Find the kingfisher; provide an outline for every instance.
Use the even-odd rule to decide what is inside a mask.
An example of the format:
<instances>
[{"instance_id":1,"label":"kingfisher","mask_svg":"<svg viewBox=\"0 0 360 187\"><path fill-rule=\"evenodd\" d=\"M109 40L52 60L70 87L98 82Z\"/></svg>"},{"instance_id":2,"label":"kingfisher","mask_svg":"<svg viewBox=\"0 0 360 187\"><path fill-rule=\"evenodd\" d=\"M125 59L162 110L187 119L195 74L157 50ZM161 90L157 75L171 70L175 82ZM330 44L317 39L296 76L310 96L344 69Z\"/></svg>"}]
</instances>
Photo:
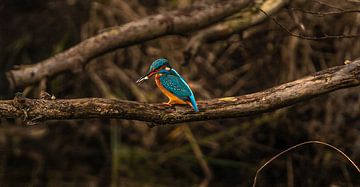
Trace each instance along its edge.
<instances>
[{"instance_id":1,"label":"kingfisher","mask_svg":"<svg viewBox=\"0 0 360 187\"><path fill-rule=\"evenodd\" d=\"M176 70L171 67L168 60L164 58L161 58L154 61L145 75L140 78L135 82L138 84L148 79L155 74L155 81L157 86L161 91L165 95L169 98L169 101L164 104L171 106L177 104L185 105L186 104L190 106L197 112L199 111L197 105L194 95L188 84L186 82L177 72Z\"/></svg>"}]
</instances>

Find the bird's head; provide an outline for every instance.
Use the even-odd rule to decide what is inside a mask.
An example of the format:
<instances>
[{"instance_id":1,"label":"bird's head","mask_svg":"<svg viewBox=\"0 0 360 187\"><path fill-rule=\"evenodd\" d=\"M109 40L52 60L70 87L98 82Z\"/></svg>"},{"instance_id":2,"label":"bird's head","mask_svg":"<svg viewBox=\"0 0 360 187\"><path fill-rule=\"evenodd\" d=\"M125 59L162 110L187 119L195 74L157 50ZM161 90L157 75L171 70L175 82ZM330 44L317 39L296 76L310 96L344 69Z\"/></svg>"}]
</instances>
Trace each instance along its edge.
<instances>
[{"instance_id":1,"label":"bird's head","mask_svg":"<svg viewBox=\"0 0 360 187\"><path fill-rule=\"evenodd\" d=\"M152 76L158 73L162 70L166 70L167 71L171 70L171 67L167 59L163 58L162 58L155 60L151 65L149 69L146 74L137 80L136 83L140 83L148 79Z\"/></svg>"}]
</instances>

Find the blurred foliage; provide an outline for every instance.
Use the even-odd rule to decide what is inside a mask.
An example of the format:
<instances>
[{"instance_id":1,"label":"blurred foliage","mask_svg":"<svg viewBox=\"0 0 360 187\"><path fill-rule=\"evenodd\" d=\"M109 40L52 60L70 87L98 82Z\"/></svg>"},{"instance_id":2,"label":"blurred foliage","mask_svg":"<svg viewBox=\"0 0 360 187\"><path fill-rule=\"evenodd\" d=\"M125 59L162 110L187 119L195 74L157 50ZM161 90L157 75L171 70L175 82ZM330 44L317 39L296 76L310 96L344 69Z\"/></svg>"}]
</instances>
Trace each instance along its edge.
<instances>
[{"instance_id":1,"label":"blurred foliage","mask_svg":"<svg viewBox=\"0 0 360 187\"><path fill-rule=\"evenodd\" d=\"M60 98L102 97L153 102L162 102L166 100L156 88L152 80L138 87L134 81L143 74L154 59L161 57L167 57L174 67L189 83L199 100L211 98L239 95L258 91L305 76L320 70L342 64L344 60L360 57L360 38L314 41L290 37L272 21L268 21L223 40L203 45L200 52L188 66L181 66L184 48L189 38L182 36L167 36L112 52L94 60L85 67L61 74L46 80L45 85L46 91ZM0 186L16 185L37 186L87 186L94 185L145 186L193 186L201 183L205 176L202 168L182 125L148 128L144 122L117 120L79 120L46 122L33 126L25 126L21 120L2 120L0 127ZM352 88L339 91L290 107L266 114L251 117L191 123L190 128L213 174L210 186L249 186L257 169L264 161L287 147L306 140L321 140L339 147L358 163L360 159L360 88ZM1 0L0 5L0 75L17 65L32 64L58 53L109 27L115 26L159 12L192 5L193 0L159 0L143 1L99 0L95 1L77 0ZM360 186L360 175L338 153L320 146L308 146L290 153L271 164L261 175L258 181L259 186ZM299 32L301 25L306 29L301 34L316 36L360 33L360 13L342 14L321 17L289 9L284 9L275 17L294 32ZM330 6L313 1L294 0L288 7L319 12L335 11ZM345 9L360 8L359 3L347 1L327 1L327 3ZM28 87L23 90L28 97L38 97L39 90L45 88L39 84ZM2 98L12 96L8 90L1 90Z\"/></svg>"}]
</instances>

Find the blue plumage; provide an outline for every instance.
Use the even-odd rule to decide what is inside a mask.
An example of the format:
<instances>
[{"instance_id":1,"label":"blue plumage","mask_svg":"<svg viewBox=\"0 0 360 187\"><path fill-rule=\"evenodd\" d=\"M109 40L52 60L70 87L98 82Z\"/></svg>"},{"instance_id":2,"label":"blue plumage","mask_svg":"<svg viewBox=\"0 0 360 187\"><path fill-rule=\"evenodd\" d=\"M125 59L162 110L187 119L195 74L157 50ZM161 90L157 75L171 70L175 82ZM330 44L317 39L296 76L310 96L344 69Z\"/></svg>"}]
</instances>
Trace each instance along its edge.
<instances>
[{"instance_id":1,"label":"blue plumage","mask_svg":"<svg viewBox=\"0 0 360 187\"><path fill-rule=\"evenodd\" d=\"M165 88L174 95L182 100L186 101L190 101L191 104L195 111L198 112L198 110L196 102L194 95L192 91L186 82L174 69L168 70L163 69L158 72L158 73L163 75L160 77L160 81L164 87Z\"/></svg>"},{"instance_id":2,"label":"blue plumage","mask_svg":"<svg viewBox=\"0 0 360 187\"><path fill-rule=\"evenodd\" d=\"M151 64L151 65L147 73L149 73L154 70L157 69L158 69L164 66L170 67L168 60L164 58L160 58L156 60Z\"/></svg>"}]
</instances>

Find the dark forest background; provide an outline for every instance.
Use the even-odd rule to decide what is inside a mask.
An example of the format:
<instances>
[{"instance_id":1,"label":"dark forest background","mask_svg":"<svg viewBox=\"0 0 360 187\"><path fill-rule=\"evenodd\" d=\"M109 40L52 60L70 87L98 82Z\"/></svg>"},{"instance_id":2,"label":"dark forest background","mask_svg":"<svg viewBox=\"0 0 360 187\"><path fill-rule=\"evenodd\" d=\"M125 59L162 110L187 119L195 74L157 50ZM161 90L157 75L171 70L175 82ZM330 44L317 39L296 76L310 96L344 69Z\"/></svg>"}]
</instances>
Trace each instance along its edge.
<instances>
[{"instance_id":1,"label":"dark forest background","mask_svg":"<svg viewBox=\"0 0 360 187\"><path fill-rule=\"evenodd\" d=\"M341 90L289 107L265 114L241 118L200 122L151 128L144 122L121 120L75 120L43 122L32 126L26 125L21 119L15 120L0 119L0 186L102 186L111 184L115 186L195 186L208 179L211 186L250 186L256 171L267 159L292 145L309 140L320 140L336 146L345 152L359 165L360 158L360 87ZM60 74L23 89L13 91L2 89L0 97L4 99L13 98L15 91L22 91L26 97L37 98L41 89L60 98L102 97L151 102L163 102L167 100L156 87L153 80L139 86L134 83L146 70L153 60L165 56L174 68L188 81L198 100L248 94L288 82L327 68L340 65L346 60L360 57L360 37L313 41L290 36L270 19L257 25L224 39L203 43L198 54L187 65L181 65L184 59L184 48L189 40L188 36L166 36L114 51L93 60L84 67ZM2 78L7 71L18 65L33 64L56 54L109 27L116 26L154 14L189 6L203 1L183 0L133 0L129 1L115 0L1 0L0 5L0 73ZM342 157L335 151L320 145L309 145L286 154L270 164L261 174L258 182L258 186L360 186L359 173ZM296 8L318 12L340 11L327 5L331 5L343 9L360 9L360 3L356 1L327 1L323 4L316 1L294 0L275 15L276 19L293 32L316 37L325 35L344 35L360 33L360 12L320 16L291 9ZM199 157L199 150L205 156L205 167Z\"/></svg>"}]
</instances>

